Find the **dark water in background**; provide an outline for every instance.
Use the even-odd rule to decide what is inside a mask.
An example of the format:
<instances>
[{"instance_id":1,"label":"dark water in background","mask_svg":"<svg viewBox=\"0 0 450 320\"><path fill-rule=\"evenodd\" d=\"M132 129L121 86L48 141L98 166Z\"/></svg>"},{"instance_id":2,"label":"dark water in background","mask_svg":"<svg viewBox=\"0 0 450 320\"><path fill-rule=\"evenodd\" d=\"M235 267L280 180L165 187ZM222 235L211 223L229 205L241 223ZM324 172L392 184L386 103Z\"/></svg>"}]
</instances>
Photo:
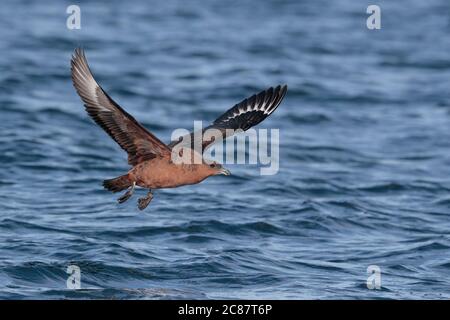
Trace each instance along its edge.
<instances>
[{"instance_id":1,"label":"dark water in background","mask_svg":"<svg viewBox=\"0 0 450 320\"><path fill-rule=\"evenodd\" d=\"M450 298L450 4L447 0L421 1L253 1L155 1L150 5L143 1L81 2L82 29L74 32L65 28L67 1L1 1L0 21L0 298L409 298ZM110 95L157 135L167 142L173 128L192 128L193 120L212 120L236 102L264 88L281 83L289 84L288 96L281 106L260 128L280 128L280 172L274 176L260 176L258 167L232 166L233 176L212 178L199 185L157 192L149 208L142 214L136 208L137 195L124 205L115 204L115 196L102 189L101 181L127 171L125 154L87 117L69 79L69 58L75 46L83 45L96 77ZM81 267L83 291L66 290L66 267L72 263ZM372 31L366 29L367 5L380 4L382 11L382 30ZM382 290L366 289L367 266L378 265L382 272Z\"/></svg>"}]
</instances>

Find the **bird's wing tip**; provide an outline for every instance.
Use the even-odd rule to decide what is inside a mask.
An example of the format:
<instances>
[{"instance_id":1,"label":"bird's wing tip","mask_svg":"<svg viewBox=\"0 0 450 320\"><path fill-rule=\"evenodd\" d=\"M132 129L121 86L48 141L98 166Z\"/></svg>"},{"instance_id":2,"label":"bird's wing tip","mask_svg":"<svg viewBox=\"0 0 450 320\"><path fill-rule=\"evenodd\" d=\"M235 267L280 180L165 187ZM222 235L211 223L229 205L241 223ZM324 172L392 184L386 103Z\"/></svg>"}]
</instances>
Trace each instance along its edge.
<instances>
[{"instance_id":1,"label":"bird's wing tip","mask_svg":"<svg viewBox=\"0 0 450 320\"><path fill-rule=\"evenodd\" d=\"M76 47L74 51L74 55L83 55L84 53L84 49L81 47Z\"/></svg>"},{"instance_id":2,"label":"bird's wing tip","mask_svg":"<svg viewBox=\"0 0 450 320\"><path fill-rule=\"evenodd\" d=\"M276 91L278 91L280 96L283 98L285 95L287 91L288 87L288 85L286 84L282 84L281 86L281 84L277 86Z\"/></svg>"},{"instance_id":3,"label":"bird's wing tip","mask_svg":"<svg viewBox=\"0 0 450 320\"><path fill-rule=\"evenodd\" d=\"M73 65L78 61L85 61L86 59L84 51L85 50L81 47L76 47L73 53L72 52L71 60L71 64Z\"/></svg>"},{"instance_id":4,"label":"bird's wing tip","mask_svg":"<svg viewBox=\"0 0 450 320\"><path fill-rule=\"evenodd\" d=\"M286 84L280 84L274 87L271 87L264 91L274 90L272 91L278 92L282 92L280 93L285 94L288 88L288 85Z\"/></svg>"}]
</instances>

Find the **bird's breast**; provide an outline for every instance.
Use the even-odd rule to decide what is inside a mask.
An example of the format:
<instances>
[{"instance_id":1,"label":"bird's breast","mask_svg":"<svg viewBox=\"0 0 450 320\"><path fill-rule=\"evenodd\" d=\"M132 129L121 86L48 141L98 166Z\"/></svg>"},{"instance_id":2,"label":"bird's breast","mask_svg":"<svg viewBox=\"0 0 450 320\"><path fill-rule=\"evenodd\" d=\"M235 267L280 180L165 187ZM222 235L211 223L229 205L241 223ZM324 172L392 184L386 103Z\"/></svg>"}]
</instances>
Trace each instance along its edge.
<instances>
[{"instance_id":1,"label":"bird's breast","mask_svg":"<svg viewBox=\"0 0 450 320\"><path fill-rule=\"evenodd\" d=\"M153 159L141 163L134 167L130 172L130 174L137 185L146 188L154 189L161 188L172 188L180 186L199 183L207 177L202 175L192 167L180 165L176 165L168 161L161 161L157 159Z\"/></svg>"}]
</instances>

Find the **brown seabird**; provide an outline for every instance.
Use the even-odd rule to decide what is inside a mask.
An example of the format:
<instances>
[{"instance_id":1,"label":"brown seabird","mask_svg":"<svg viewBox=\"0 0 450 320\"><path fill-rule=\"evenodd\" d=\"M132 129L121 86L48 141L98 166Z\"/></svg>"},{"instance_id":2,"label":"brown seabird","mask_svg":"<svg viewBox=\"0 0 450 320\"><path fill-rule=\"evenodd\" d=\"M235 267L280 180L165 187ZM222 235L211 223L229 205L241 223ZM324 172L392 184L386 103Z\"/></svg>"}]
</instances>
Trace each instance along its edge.
<instances>
[{"instance_id":1,"label":"brown seabird","mask_svg":"<svg viewBox=\"0 0 450 320\"><path fill-rule=\"evenodd\" d=\"M198 183L211 176L220 174L229 175L229 171L216 162L208 163L202 157L199 163L175 163L171 156L174 149L183 141L183 137L167 145L146 129L121 107L101 88L92 75L83 50L77 47L72 57L71 64L72 80L75 88L84 103L87 112L99 126L103 128L128 154L128 163L133 167L125 174L113 179L105 180L102 185L113 193L128 189L125 194L118 199L118 203L123 203L131 197L136 186L143 187L149 190L146 196L138 200L138 208L141 210L145 209L153 198L152 189L170 188ZM265 90L242 101L231 108L202 131L214 129L222 133L224 139L235 130L244 131L261 122L276 109L286 94L287 86L283 85ZM212 137L201 141L202 151L216 140ZM189 136L195 139L196 133L192 132Z\"/></svg>"}]
</instances>

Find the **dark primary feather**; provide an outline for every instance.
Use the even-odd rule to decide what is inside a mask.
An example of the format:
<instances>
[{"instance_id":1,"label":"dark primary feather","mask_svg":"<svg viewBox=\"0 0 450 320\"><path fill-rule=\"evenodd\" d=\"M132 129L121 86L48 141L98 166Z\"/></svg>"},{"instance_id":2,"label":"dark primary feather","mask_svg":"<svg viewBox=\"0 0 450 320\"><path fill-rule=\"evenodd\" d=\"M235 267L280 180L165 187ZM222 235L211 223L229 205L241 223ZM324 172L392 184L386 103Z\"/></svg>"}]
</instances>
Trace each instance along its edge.
<instances>
[{"instance_id":1,"label":"dark primary feather","mask_svg":"<svg viewBox=\"0 0 450 320\"><path fill-rule=\"evenodd\" d=\"M143 161L160 156L166 156L170 155L170 149L156 137L141 125L129 114L110 98L106 92L100 87L93 77L82 49L78 48L75 51L71 61L71 68L73 84L84 103L86 110L96 123L104 129L128 154L128 163L133 166Z\"/></svg>"},{"instance_id":2,"label":"dark primary feather","mask_svg":"<svg viewBox=\"0 0 450 320\"><path fill-rule=\"evenodd\" d=\"M285 86L278 86L274 89L272 87L240 102L234 106L213 122L213 127L233 129L241 129L245 131L251 127L257 125L272 113L278 106L285 95L288 86L284 85Z\"/></svg>"},{"instance_id":3,"label":"dark primary feather","mask_svg":"<svg viewBox=\"0 0 450 320\"><path fill-rule=\"evenodd\" d=\"M224 139L230 135L230 130L226 130L228 129L245 131L261 122L271 114L279 106L287 91L287 85L280 86L280 85L274 88L272 87L248 98L235 105L214 121L213 124L207 127L203 130L203 134L207 129L215 129L220 131ZM214 139L201 141L203 150L215 141ZM187 136L180 139L169 144L169 147L172 148L182 141L186 141ZM195 134L194 132L189 134L191 143L189 147L193 147Z\"/></svg>"}]
</instances>

